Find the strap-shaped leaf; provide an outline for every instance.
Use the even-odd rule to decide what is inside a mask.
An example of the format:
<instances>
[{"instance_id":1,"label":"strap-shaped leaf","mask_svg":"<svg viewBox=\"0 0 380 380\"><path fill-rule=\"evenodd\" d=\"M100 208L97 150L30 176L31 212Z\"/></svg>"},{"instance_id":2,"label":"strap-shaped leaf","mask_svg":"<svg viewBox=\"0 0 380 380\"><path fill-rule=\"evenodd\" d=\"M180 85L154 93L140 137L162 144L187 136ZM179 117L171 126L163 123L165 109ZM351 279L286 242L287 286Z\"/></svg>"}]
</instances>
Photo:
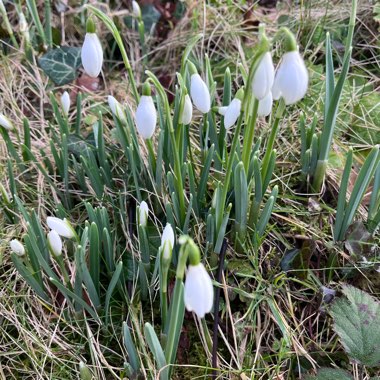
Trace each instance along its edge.
<instances>
[{"instance_id":1,"label":"strap-shaped leaf","mask_svg":"<svg viewBox=\"0 0 380 380\"><path fill-rule=\"evenodd\" d=\"M119 280L121 272L122 272L123 264L122 262L119 262L116 267L116 269L112 277L106 293L105 308L105 314L106 324L108 324L109 312L109 307L111 298L115 288Z\"/></svg>"},{"instance_id":2,"label":"strap-shaped leaf","mask_svg":"<svg viewBox=\"0 0 380 380\"><path fill-rule=\"evenodd\" d=\"M137 372L140 368L140 362L138 358L138 354L134 343L127 323L123 321L123 330L124 344L128 353L128 356L130 364L134 371L135 372Z\"/></svg>"}]
</instances>

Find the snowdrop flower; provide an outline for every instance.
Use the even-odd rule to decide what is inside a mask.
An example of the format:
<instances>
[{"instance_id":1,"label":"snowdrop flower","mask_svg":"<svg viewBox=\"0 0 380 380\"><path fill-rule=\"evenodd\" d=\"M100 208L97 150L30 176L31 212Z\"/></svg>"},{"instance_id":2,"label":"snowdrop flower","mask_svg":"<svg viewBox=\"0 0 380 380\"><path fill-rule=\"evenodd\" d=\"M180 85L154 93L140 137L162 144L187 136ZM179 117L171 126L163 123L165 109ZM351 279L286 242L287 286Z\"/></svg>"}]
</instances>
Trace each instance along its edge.
<instances>
[{"instance_id":1,"label":"snowdrop flower","mask_svg":"<svg viewBox=\"0 0 380 380\"><path fill-rule=\"evenodd\" d=\"M149 210L147 203L144 201L143 200L140 204L139 208L138 221L140 226L144 227L148 226L147 225Z\"/></svg>"},{"instance_id":2,"label":"snowdrop flower","mask_svg":"<svg viewBox=\"0 0 380 380\"><path fill-rule=\"evenodd\" d=\"M63 246L61 238L58 233L54 230L52 230L48 233L47 237L48 245L50 250L55 257L59 257L62 253L62 248Z\"/></svg>"},{"instance_id":3,"label":"snowdrop flower","mask_svg":"<svg viewBox=\"0 0 380 380\"><path fill-rule=\"evenodd\" d=\"M112 113L121 121L126 122L126 116L122 106L114 97L110 95L107 99L108 100L108 104Z\"/></svg>"},{"instance_id":4,"label":"snowdrop flower","mask_svg":"<svg viewBox=\"0 0 380 380\"><path fill-rule=\"evenodd\" d=\"M212 281L203 264L199 262L197 265L189 265L186 275L184 294L184 300L187 311L194 311L199 318L203 318L205 314L211 311L213 303L214 293Z\"/></svg>"},{"instance_id":5,"label":"snowdrop flower","mask_svg":"<svg viewBox=\"0 0 380 380\"><path fill-rule=\"evenodd\" d=\"M95 32L95 25L91 18L87 20L86 31L87 31L81 52L81 56L82 64L87 75L94 78L98 77L100 73L102 67L103 61L103 51L98 37Z\"/></svg>"},{"instance_id":6,"label":"snowdrop flower","mask_svg":"<svg viewBox=\"0 0 380 380\"><path fill-rule=\"evenodd\" d=\"M155 130L157 121L157 114L152 97L151 96L151 91L149 83L146 82L143 87L143 95L141 96L139 104L136 111L136 126L139 133L143 139L147 139L151 138Z\"/></svg>"},{"instance_id":7,"label":"snowdrop flower","mask_svg":"<svg viewBox=\"0 0 380 380\"><path fill-rule=\"evenodd\" d=\"M222 106L218 108L218 112L221 116L225 116L226 111L228 107L229 106Z\"/></svg>"},{"instance_id":8,"label":"snowdrop flower","mask_svg":"<svg viewBox=\"0 0 380 380\"><path fill-rule=\"evenodd\" d=\"M169 222L166 226L167 227L165 227L161 237L161 245L160 247L162 251L163 259L167 260L170 259L173 247L174 247L174 242L175 238L173 229Z\"/></svg>"},{"instance_id":9,"label":"snowdrop flower","mask_svg":"<svg viewBox=\"0 0 380 380\"><path fill-rule=\"evenodd\" d=\"M13 252L17 255L19 256L23 256L25 253L25 249L23 245L19 240L15 239L14 239L10 241L10 247L12 251Z\"/></svg>"},{"instance_id":10,"label":"snowdrop flower","mask_svg":"<svg viewBox=\"0 0 380 380\"><path fill-rule=\"evenodd\" d=\"M70 223L66 218L62 220L56 217L47 217L47 224L50 229L55 231L61 236L69 239L73 238L77 235L76 234L73 228Z\"/></svg>"},{"instance_id":11,"label":"snowdrop flower","mask_svg":"<svg viewBox=\"0 0 380 380\"><path fill-rule=\"evenodd\" d=\"M307 91L308 85L308 73L304 61L299 52L296 43L295 38L291 32L285 28L280 29L286 34L286 51L281 60L276 71L274 83L272 89L273 99L278 100L281 96L284 100L286 105L294 104L303 98Z\"/></svg>"},{"instance_id":12,"label":"snowdrop flower","mask_svg":"<svg viewBox=\"0 0 380 380\"><path fill-rule=\"evenodd\" d=\"M210 95L209 90L206 84L197 72L195 65L190 62L188 62L189 71L191 76L190 90L190 94L193 102L196 108L203 113L207 113L210 111L211 103Z\"/></svg>"},{"instance_id":13,"label":"snowdrop flower","mask_svg":"<svg viewBox=\"0 0 380 380\"><path fill-rule=\"evenodd\" d=\"M240 89L236 94L235 98L232 101L229 106L225 109L224 114L224 126L226 130L230 129L236 122L239 116L240 116L241 108L242 101L244 97L244 90Z\"/></svg>"},{"instance_id":14,"label":"snowdrop flower","mask_svg":"<svg viewBox=\"0 0 380 380\"><path fill-rule=\"evenodd\" d=\"M61 96L60 100L63 112L67 117L70 108L71 102L70 97L67 91L65 91Z\"/></svg>"},{"instance_id":15,"label":"snowdrop flower","mask_svg":"<svg viewBox=\"0 0 380 380\"><path fill-rule=\"evenodd\" d=\"M274 80L274 67L272 59L270 52L266 52L263 56L260 61L253 77L252 84L252 91L255 97L259 100L261 100L265 98L271 90Z\"/></svg>"},{"instance_id":16,"label":"snowdrop flower","mask_svg":"<svg viewBox=\"0 0 380 380\"><path fill-rule=\"evenodd\" d=\"M9 130L13 129L13 125L12 124L6 116L0 113L0 126L7 130Z\"/></svg>"},{"instance_id":17,"label":"snowdrop flower","mask_svg":"<svg viewBox=\"0 0 380 380\"><path fill-rule=\"evenodd\" d=\"M259 101L258 112L258 116L262 116L264 117L269 116L272 110L273 100L272 94L273 93L269 92L266 97Z\"/></svg>"},{"instance_id":18,"label":"snowdrop flower","mask_svg":"<svg viewBox=\"0 0 380 380\"><path fill-rule=\"evenodd\" d=\"M187 93L185 96L184 102L184 106L183 111L181 117L180 123L184 125L187 125L191 123L192 117L192 110L193 108L191 100L189 95Z\"/></svg>"},{"instance_id":19,"label":"snowdrop flower","mask_svg":"<svg viewBox=\"0 0 380 380\"><path fill-rule=\"evenodd\" d=\"M141 18L141 10L139 5L136 0L135 2L134 0L132 2L132 15L136 18Z\"/></svg>"}]
</instances>

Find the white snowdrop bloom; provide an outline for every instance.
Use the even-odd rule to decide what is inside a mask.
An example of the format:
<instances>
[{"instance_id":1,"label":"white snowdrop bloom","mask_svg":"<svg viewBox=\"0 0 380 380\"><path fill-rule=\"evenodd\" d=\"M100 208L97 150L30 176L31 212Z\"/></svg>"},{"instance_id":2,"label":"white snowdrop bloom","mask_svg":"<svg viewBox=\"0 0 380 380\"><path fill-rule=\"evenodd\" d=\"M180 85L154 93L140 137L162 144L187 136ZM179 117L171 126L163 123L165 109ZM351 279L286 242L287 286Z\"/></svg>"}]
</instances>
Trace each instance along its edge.
<instances>
[{"instance_id":1,"label":"white snowdrop bloom","mask_svg":"<svg viewBox=\"0 0 380 380\"><path fill-rule=\"evenodd\" d=\"M235 97L227 108L225 112L224 119L224 126L227 130L233 126L236 122L240 114L241 110L241 100L236 98Z\"/></svg>"},{"instance_id":2,"label":"white snowdrop bloom","mask_svg":"<svg viewBox=\"0 0 380 380\"><path fill-rule=\"evenodd\" d=\"M308 73L303 59L298 51L289 51L283 55L276 72L274 83L272 89L273 99L278 100L281 96L284 100L286 105L294 104L303 98L307 91L308 85Z\"/></svg>"},{"instance_id":3,"label":"white snowdrop bloom","mask_svg":"<svg viewBox=\"0 0 380 380\"><path fill-rule=\"evenodd\" d=\"M152 97L147 95L141 95L140 102L137 108L136 115L136 126L139 133L143 139L148 139L152 137L156 127L157 119L157 114Z\"/></svg>"},{"instance_id":4,"label":"white snowdrop bloom","mask_svg":"<svg viewBox=\"0 0 380 380\"><path fill-rule=\"evenodd\" d=\"M161 244L162 254L164 259L168 259L171 257L171 253L174 246L174 242L175 238L173 229L170 223L167 223L162 234L161 239Z\"/></svg>"},{"instance_id":5,"label":"white snowdrop bloom","mask_svg":"<svg viewBox=\"0 0 380 380\"><path fill-rule=\"evenodd\" d=\"M69 115L68 114L70 108L71 102L70 97L67 91L65 91L61 96L60 101L62 108L63 111L65 115Z\"/></svg>"},{"instance_id":6,"label":"white snowdrop bloom","mask_svg":"<svg viewBox=\"0 0 380 380\"><path fill-rule=\"evenodd\" d=\"M203 113L207 113L210 111L211 103L210 95L209 90L206 84L200 76L200 75L196 73L191 75L190 93L193 102L196 108Z\"/></svg>"},{"instance_id":7,"label":"white snowdrop bloom","mask_svg":"<svg viewBox=\"0 0 380 380\"><path fill-rule=\"evenodd\" d=\"M13 252L17 255L19 256L23 256L25 253L25 249L23 245L19 240L15 239L14 239L10 241L10 247L12 251Z\"/></svg>"},{"instance_id":8,"label":"white snowdrop bloom","mask_svg":"<svg viewBox=\"0 0 380 380\"><path fill-rule=\"evenodd\" d=\"M191 123L192 117L193 108L191 100L189 95L187 93L185 96L183 112L182 112L180 124L187 125Z\"/></svg>"},{"instance_id":9,"label":"white snowdrop bloom","mask_svg":"<svg viewBox=\"0 0 380 380\"><path fill-rule=\"evenodd\" d=\"M87 75L94 78L98 77L101 71L102 66L103 62L103 52L101 44L97 35L95 32L86 32L85 39L81 51L81 56L82 64Z\"/></svg>"},{"instance_id":10,"label":"white snowdrop bloom","mask_svg":"<svg viewBox=\"0 0 380 380\"><path fill-rule=\"evenodd\" d=\"M262 116L264 117L269 116L272 110L273 100L272 94L273 93L269 92L266 97L259 101L258 112L258 116Z\"/></svg>"},{"instance_id":11,"label":"white snowdrop bloom","mask_svg":"<svg viewBox=\"0 0 380 380\"><path fill-rule=\"evenodd\" d=\"M139 211L138 220L140 226L145 227L147 226L148 217L149 213L149 209L147 203L144 201L142 201L139 207Z\"/></svg>"},{"instance_id":12,"label":"white snowdrop bloom","mask_svg":"<svg viewBox=\"0 0 380 380\"><path fill-rule=\"evenodd\" d=\"M252 82L252 90L255 97L259 100L261 100L265 98L271 90L274 80L274 67L272 59L270 52L266 52L263 56L255 72Z\"/></svg>"},{"instance_id":13,"label":"white snowdrop bloom","mask_svg":"<svg viewBox=\"0 0 380 380\"><path fill-rule=\"evenodd\" d=\"M47 237L48 245L50 250L55 257L57 257L61 255L62 253L62 248L63 246L62 241L60 235L54 230L52 230L48 233Z\"/></svg>"},{"instance_id":14,"label":"white snowdrop bloom","mask_svg":"<svg viewBox=\"0 0 380 380\"><path fill-rule=\"evenodd\" d=\"M199 318L204 317L206 313L210 312L213 306L214 292L212 282L210 277L202 263L195 265L189 265L186 275L184 294L184 298L186 309L189 311L194 311Z\"/></svg>"},{"instance_id":15,"label":"white snowdrop bloom","mask_svg":"<svg viewBox=\"0 0 380 380\"><path fill-rule=\"evenodd\" d=\"M69 221L66 220L68 219L63 219L63 220L56 217L47 217L47 223L48 227L52 230L55 230L60 236L71 239L71 238L75 237L75 232Z\"/></svg>"},{"instance_id":16,"label":"white snowdrop bloom","mask_svg":"<svg viewBox=\"0 0 380 380\"><path fill-rule=\"evenodd\" d=\"M9 119L4 115L0 113L0 126L7 130L9 130L13 129L13 126Z\"/></svg>"},{"instance_id":17,"label":"white snowdrop bloom","mask_svg":"<svg viewBox=\"0 0 380 380\"><path fill-rule=\"evenodd\" d=\"M139 5L136 0L135 2L134 0L132 2L132 15L137 18L140 18L141 16L141 10Z\"/></svg>"}]
</instances>

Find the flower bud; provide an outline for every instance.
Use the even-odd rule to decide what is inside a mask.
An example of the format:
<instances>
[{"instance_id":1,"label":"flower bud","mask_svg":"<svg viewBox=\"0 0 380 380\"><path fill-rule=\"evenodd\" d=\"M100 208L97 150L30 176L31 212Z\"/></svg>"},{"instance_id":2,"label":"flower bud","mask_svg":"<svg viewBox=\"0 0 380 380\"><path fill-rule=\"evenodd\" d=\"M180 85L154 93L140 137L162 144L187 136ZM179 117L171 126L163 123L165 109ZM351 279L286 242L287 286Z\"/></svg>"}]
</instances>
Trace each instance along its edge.
<instances>
[{"instance_id":1,"label":"flower bud","mask_svg":"<svg viewBox=\"0 0 380 380\"><path fill-rule=\"evenodd\" d=\"M161 244L160 249L161 247L163 259L168 260L170 259L174 245L175 235L174 237L174 232L172 227L168 222L166 226L167 227L165 227L161 237Z\"/></svg>"},{"instance_id":2,"label":"flower bud","mask_svg":"<svg viewBox=\"0 0 380 380\"><path fill-rule=\"evenodd\" d=\"M192 117L192 108L193 108L191 100L189 95L187 93L185 96L184 102L184 106L183 111L181 117L180 123L184 125L187 125L191 123Z\"/></svg>"},{"instance_id":3,"label":"flower bud","mask_svg":"<svg viewBox=\"0 0 380 380\"><path fill-rule=\"evenodd\" d=\"M261 100L266 97L271 90L274 80L274 67L272 59L270 52L266 52L263 56L260 61L253 77L252 84L252 91L255 97L259 100Z\"/></svg>"},{"instance_id":4,"label":"flower bud","mask_svg":"<svg viewBox=\"0 0 380 380\"><path fill-rule=\"evenodd\" d=\"M211 102L209 90L206 84L202 79L199 74L195 72L191 76L190 92L192 100L195 106L200 112L205 113L209 112L211 106Z\"/></svg>"},{"instance_id":5,"label":"flower bud","mask_svg":"<svg viewBox=\"0 0 380 380\"><path fill-rule=\"evenodd\" d=\"M61 96L60 100L63 112L67 117L70 108L71 102L70 97L67 91L65 91Z\"/></svg>"},{"instance_id":6,"label":"flower bud","mask_svg":"<svg viewBox=\"0 0 380 380\"><path fill-rule=\"evenodd\" d=\"M139 207L138 214L138 222L140 226L145 227L147 226L148 217L149 213L149 209L147 203L144 201L142 201Z\"/></svg>"},{"instance_id":7,"label":"flower bud","mask_svg":"<svg viewBox=\"0 0 380 380\"><path fill-rule=\"evenodd\" d=\"M92 380L93 378L93 377L90 370L89 369L83 361L80 361L79 367L80 369L80 380Z\"/></svg>"},{"instance_id":8,"label":"flower bud","mask_svg":"<svg viewBox=\"0 0 380 380\"><path fill-rule=\"evenodd\" d=\"M139 4L138 5L137 1L133 0L132 3L132 15L136 18L141 18L141 10Z\"/></svg>"},{"instance_id":9,"label":"flower bud","mask_svg":"<svg viewBox=\"0 0 380 380\"><path fill-rule=\"evenodd\" d=\"M13 128L13 126L9 119L4 115L0 113L0 126L7 130L12 130Z\"/></svg>"},{"instance_id":10,"label":"flower bud","mask_svg":"<svg viewBox=\"0 0 380 380\"><path fill-rule=\"evenodd\" d=\"M103 61L103 51L98 37L95 32L95 25L90 18L87 23L87 31L81 52L81 56L82 64L87 75L94 78L98 77L100 73L102 67Z\"/></svg>"},{"instance_id":11,"label":"flower bud","mask_svg":"<svg viewBox=\"0 0 380 380\"><path fill-rule=\"evenodd\" d=\"M59 235L55 230L52 230L48 233L47 237L48 245L50 250L53 255L53 256L57 257L61 256L62 252L62 245L63 247L62 241Z\"/></svg>"},{"instance_id":12,"label":"flower bud","mask_svg":"<svg viewBox=\"0 0 380 380\"><path fill-rule=\"evenodd\" d=\"M75 237L76 235L74 230L72 226L69 221L68 222L66 218L62 220L56 217L47 217L47 224L50 229L55 231L61 236L70 239Z\"/></svg>"},{"instance_id":13,"label":"flower bud","mask_svg":"<svg viewBox=\"0 0 380 380\"><path fill-rule=\"evenodd\" d=\"M152 97L145 95L141 95L140 102L137 108L136 113L136 126L139 133L143 139L148 139L152 137L156 127L157 119L157 114Z\"/></svg>"},{"instance_id":14,"label":"flower bud","mask_svg":"<svg viewBox=\"0 0 380 380\"><path fill-rule=\"evenodd\" d=\"M203 318L205 314L211 311L213 305L214 293L212 281L203 264L199 262L197 265L189 265L186 275L184 294L184 300L187 311L194 311L199 318Z\"/></svg>"},{"instance_id":15,"label":"flower bud","mask_svg":"<svg viewBox=\"0 0 380 380\"><path fill-rule=\"evenodd\" d=\"M303 98L307 91L308 85L308 73L304 62L298 51L299 50L285 52L277 69L272 90L273 99L278 100L281 96L284 100L286 105L294 104Z\"/></svg>"},{"instance_id":16,"label":"flower bud","mask_svg":"<svg viewBox=\"0 0 380 380\"><path fill-rule=\"evenodd\" d=\"M270 114L272 110L273 100L272 94L273 93L269 92L266 97L262 99L259 101L258 112L258 116L266 117L266 116L270 115Z\"/></svg>"},{"instance_id":17,"label":"flower bud","mask_svg":"<svg viewBox=\"0 0 380 380\"><path fill-rule=\"evenodd\" d=\"M25 249L23 245L19 240L15 239L10 241L10 247L12 251L13 252L20 257L25 255Z\"/></svg>"},{"instance_id":18,"label":"flower bud","mask_svg":"<svg viewBox=\"0 0 380 380\"><path fill-rule=\"evenodd\" d=\"M121 121L124 122L126 122L126 116L122 106L113 96L108 96L108 104L112 113Z\"/></svg>"}]
</instances>

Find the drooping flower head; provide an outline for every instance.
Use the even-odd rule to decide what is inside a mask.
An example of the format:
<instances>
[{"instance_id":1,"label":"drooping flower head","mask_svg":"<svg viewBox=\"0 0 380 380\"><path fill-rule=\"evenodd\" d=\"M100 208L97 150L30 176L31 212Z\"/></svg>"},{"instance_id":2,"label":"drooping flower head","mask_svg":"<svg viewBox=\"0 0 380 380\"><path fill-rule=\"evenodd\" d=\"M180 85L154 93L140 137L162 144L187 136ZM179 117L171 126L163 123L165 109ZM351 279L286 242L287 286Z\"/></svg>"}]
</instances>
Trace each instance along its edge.
<instances>
[{"instance_id":1,"label":"drooping flower head","mask_svg":"<svg viewBox=\"0 0 380 380\"><path fill-rule=\"evenodd\" d=\"M12 130L13 128L13 126L9 119L4 115L0 113L0 126L7 130Z\"/></svg>"},{"instance_id":2,"label":"drooping flower head","mask_svg":"<svg viewBox=\"0 0 380 380\"><path fill-rule=\"evenodd\" d=\"M55 257L57 257L61 256L62 252L63 245L62 242L60 235L55 230L51 230L48 234L47 237L48 245L51 252Z\"/></svg>"},{"instance_id":3,"label":"drooping flower head","mask_svg":"<svg viewBox=\"0 0 380 380\"><path fill-rule=\"evenodd\" d=\"M140 204L138 211L138 222L140 226L145 227L147 226L148 217L149 213L149 209L147 203L144 201L143 200Z\"/></svg>"},{"instance_id":4,"label":"drooping flower head","mask_svg":"<svg viewBox=\"0 0 380 380\"><path fill-rule=\"evenodd\" d=\"M67 117L70 108L71 102L70 97L67 91L65 91L61 96L60 101L63 112Z\"/></svg>"},{"instance_id":5,"label":"drooping flower head","mask_svg":"<svg viewBox=\"0 0 380 380\"><path fill-rule=\"evenodd\" d=\"M211 106L211 102L209 90L206 84L198 73L196 67L192 62L188 61L187 65L190 73L190 93L193 103L198 110L203 113L209 113Z\"/></svg>"},{"instance_id":6,"label":"drooping flower head","mask_svg":"<svg viewBox=\"0 0 380 380\"><path fill-rule=\"evenodd\" d=\"M161 239L161 246L160 246L163 258L166 260L170 259L174 246L175 238L173 229L170 223L167 223L162 234Z\"/></svg>"},{"instance_id":7,"label":"drooping flower head","mask_svg":"<svg viewBox=\"0 0 380 380\"><path fill-rule=\"evenodd\" d=\"M87 75L94 78L98 77L101 71L103 62L103 52L101 44L98 37L96 33L95 24L91 18L88 18L86 26L86 33L81 52L81 58L83 67Z\"/></svg>"},{"instance_id":8,"label":"drooping flower head","mask_svg":"<svg viewBox=\"0 0 380 380\"><path fill-rule=\"evenodd\" d=\"M20 257L25 255L25 249L23 245L19 240L15 239L14 239L10 241L10 247L12 251L13 252Z\"/></svg>"},{"instance_id":9,"label":"drooping flower head","mask_svg":"<svg viewBox=\"0 0 380 380\"><path fill-rule=\"evenodd\" d=\"M241 87L241 89L239 89L235 96L235 97L231 102L226 108L225 110L222 110L224 117L224 126L226 130L230 129L236 122L240 116L242 103L244 96L244 91ZM219 112L221 112L220 109Z\"/></svg>"},{"instance_id":10,"label":"drooping flower head","mask_svg":"<svg viewBox=\"0 0 380 380\"><path fill-rule=\"evenodd\" d=\"M154 133L156 127L157 119L157 114L151 94L151 89L149 83L145 81L143 88L142 96L141 96L139 104L136 111L136 126L139 133L143 139L148 139L152 137Z\"/></svg>"},{"instance_id":11,"label":"drooping flower head","mask_svg":"<svg viewBox=\"0 0 380 380\"><path fill-rule=\"evenodd\" d=\"M62 220L56 217L47 217L47 221L46 219L47 224L50 229L55 231L61 236L70 239L71 239L77 236L72 226L68 220L66 218Z\"/></svg>"},{"instance_id":12,"label":"drooping flower head","mask_svg":"<svg viewBox=\"0 0 380 380\"><path fill-rule=\"evenodd\" d=\"M182 113L180 120L180 123L184 125L187 125L191 123L192 117L193 108L191 100L189 95L187 94L186 93L184 101L184 105Z\"/></svg>"},{"instance_id":13,"label":"drooping flower head","mask_svg":"<svg viewBox=\"0 0 380 380\"><path fill-rule=\"evenodd\" d=\"M304 61L299 52L294 35L286 28L281 28L285 36L285 52L277 68L274 82L272 90L273 99L277 100L282 97L284 100L286 105L294 104L303 98L307 92L308 84L308 73Z\"/></svg>"}]
</instances>

